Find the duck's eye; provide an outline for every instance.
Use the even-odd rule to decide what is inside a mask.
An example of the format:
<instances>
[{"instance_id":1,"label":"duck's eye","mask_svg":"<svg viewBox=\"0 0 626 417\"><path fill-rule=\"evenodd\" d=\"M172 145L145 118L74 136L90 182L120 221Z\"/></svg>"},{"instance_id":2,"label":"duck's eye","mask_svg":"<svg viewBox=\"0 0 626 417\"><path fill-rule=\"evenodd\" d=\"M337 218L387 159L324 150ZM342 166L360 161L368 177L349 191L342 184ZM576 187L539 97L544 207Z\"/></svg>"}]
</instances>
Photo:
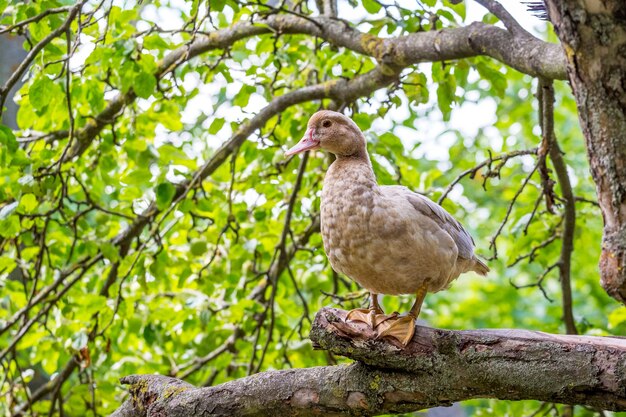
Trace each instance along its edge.
<instances>
[{"instance_id":1,"label":"duck's eye","mask_svg":"<svg viewBox=\"0 0 626 417\"><path fill-rule=\"evenodd\" d=\"M330 127L332 123L330 120L325 120L322 122L322 126L326 128Z\"/></svg>"}]
</instances>

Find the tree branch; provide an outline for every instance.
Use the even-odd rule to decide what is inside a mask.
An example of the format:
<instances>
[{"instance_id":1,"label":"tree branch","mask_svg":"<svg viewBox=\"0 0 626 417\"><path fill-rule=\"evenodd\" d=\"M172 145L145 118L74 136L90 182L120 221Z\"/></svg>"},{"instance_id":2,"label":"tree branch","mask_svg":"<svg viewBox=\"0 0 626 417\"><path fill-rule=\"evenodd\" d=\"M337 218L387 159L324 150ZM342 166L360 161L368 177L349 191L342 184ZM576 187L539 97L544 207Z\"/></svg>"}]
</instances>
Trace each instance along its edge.
<instances>
[{"instance_id":1,"label":"tree branch","mask_svg":"<svg viewBox=\"0 0 626 417\"><path fill-rule=\"evenodd\" d=\"M455 186L465 177L468 176L472 180L475 176L482 168L487 167L486 171L483 176L483 187L485 187L485 183L490 176L499 176L501 168L511 159L515 157L529 155L536 155L538 151L537 147L530 149L516 150L493 157L491 153L489 158L483 161L472 168L465 170L454 179L445 189L437 201L437 204L441 205ZM496 166L492 169L492 164L497 162Z\"/></svg>"},{"instance_id":2,"label":"tree branch","mask_svg":"<svg viewBox=\"0 0 626 417\"><path fill-rule=\"evenodd\" d=\"M561 154L561 150L558 144L554 130L554 89L551 81L540 79L539 84L540 93L541 119L543 141L548 143L548 149L558 180L564 200L564 217L561 252L558 264L559 268L562 297L563 318L568 334L578 334L573 313L573 307L570 272L571 268L571 255L573 251L576 220L576 212L575 201L570 180L565 163Z\"/></svg>"},{"instance_id":3,"label":"tree branch","mask_svg":"<svg viewBox=\"0 0 626 417\"><path fill-rule=\"evenodd\" d=\"M20 28L29 24L37 22L47 16L54 14L63 13L71 10L75 6L62 6L64 7L53 8L47 9L40 13L36 15L16 23L4 27L0 26L0 34L8 33L16 29Z\"/></svg>"},{"instance_id":4,"label":"tree branch","mask_svg":"<svg viewBox=\"0 0 626 417\"><path fill-rule=\"evenodd\" d=\"M131 396L111 417L156 416L184 417L196 415L219 416L236 416L297 415L301 416L330 415L336 416L369 415L409 412L473 398L495 398L511 400L532 399L570 404L583 404L607 410L626 410L626 376L622 371L626 361L626 339L582 336L566 336L519 330L491 330L457 331L435 329L418 326L415 336L406 348L385 340L375 340L375 332L363 323L345 322L345 311L325 307L317 315L310 337L315 345L359 361L349 366L333 366L265 372L209 388L196 388L180 380L156 375L135 375L122 378L121 383L130 385Z\"/></svg>"},{"instance_id":5,"label":"tree branch","mask_svg":"<svg viewBox=\"0 0 626 417\"><path fill-rule=\"evenodd\" d=\"M480 4L484 7L501 21L509 31L515 35L526 37L532 37L532 35L523 28L517 21L498 1L492 0L476 0L476 2Z\"/></svg>"},{"instance_id":6,"label":"tree branch","mask_svg":"<svg viewBox=\"0 0 626 417\"><path fill-rule=\"evenodd\" d=\"M274 32L290 34L306 34L321 38L337 46L344 47L359 53L373 57L385 65L394 67L393 72L405 67L422 62L458 59L481 55L489 56L525 73L550 79L565 79L565 57L559 45L547 43L532 37L515 36L506 30L493 26L477 22L465 27L437 31L421 32L394 38L381 38L356 30L342 21L324 16L306 19L296 15L272 15L255 23L239 22L228 28L213 32L208 36L174 50L159 63L155 76L159 79L190 59L211 50L226 48L238 41L249 37ZM124 94L120 94L109 102L106 108L78 131L76 140L61 162L67 162L82 154L104 127L129 104L137 98L132 89Z\"/></svg>"}]
</instances>

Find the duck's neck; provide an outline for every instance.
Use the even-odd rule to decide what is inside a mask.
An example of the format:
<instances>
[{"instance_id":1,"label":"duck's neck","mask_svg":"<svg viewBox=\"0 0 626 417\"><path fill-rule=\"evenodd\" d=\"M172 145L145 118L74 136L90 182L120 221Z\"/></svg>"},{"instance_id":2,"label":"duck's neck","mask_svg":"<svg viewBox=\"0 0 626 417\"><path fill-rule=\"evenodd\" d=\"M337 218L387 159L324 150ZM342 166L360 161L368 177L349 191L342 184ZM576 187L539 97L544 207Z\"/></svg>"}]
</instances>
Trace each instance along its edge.
<instances>
[{"instance_id":1,"label":"duck's neck","mask_svg":"<svg viewBox=\"0 0 626 417\"><path fill-rule=\"evenodd\" d=\"M348 155L336 155L337 159L357 160L361 160L364 162L366 162L371 165L369 155L366 149L365 148L361 148L357 150L356 149L355 153Z\"/></svg>"},{"instance_id":2,"label":"duck's neck","mask_svg":"<svg viewBox=\"0 0 626 417\"><path fill-rule=\"evenodd\" d=\"M330 167L327 173L327 178L339 178L370 187L376 187L377 183L376 179L369 156L365 150L361 152L348 156L337 155L335 160Z\"/></svg>"}]
</instances>

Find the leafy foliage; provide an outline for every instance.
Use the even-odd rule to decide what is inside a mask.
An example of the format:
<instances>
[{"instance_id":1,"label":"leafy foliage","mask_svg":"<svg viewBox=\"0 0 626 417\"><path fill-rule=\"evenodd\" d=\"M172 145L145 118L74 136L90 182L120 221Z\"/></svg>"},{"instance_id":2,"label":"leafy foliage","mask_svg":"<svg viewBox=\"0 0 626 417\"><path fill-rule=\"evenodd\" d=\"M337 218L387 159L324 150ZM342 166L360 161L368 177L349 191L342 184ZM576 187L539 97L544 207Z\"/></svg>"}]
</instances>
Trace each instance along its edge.
<instances>
[{"instance_id":1,"label":"leafy foliage","mask_svg":"<svg viewBox=\"0 0 626 417\"><path fill-rule=\"evenodd\" d=\"M32 416L64 409L66 415L106 415L119 405L123 395L117 379L135 373L157 373L179 376L195 384L215 384L264 370L321 365L343 360L314 350L306 339L315 313L324 304L352 308L366 303L365 293L346 278L333 273L325 257L318 231L320 186L330 159L318 152L303 162L283 159L283 151L303 134L308 116L322 106L346 106L365 134L380 183L401 183L437 199L447 193L442 205L468 226L483 257L497 254L489 277L464 276L447 291L428 296L421 318L433 325L449 328L509 327L564 332L557 268L538 280L559 259L563 217L558 183L553 215L547 210L535 152L498 162L497 156L537 148L541 141L535 94L537 81L485 57L422 64L403 70L399 83L350 103L305 101L271 116L239 146L231 141L250 120L277 97L309 85L363 74L377 67L377 60L307 35L280 33L254 35L187 60L184 56L166 70L161 66L170 52L236 24L283 12L262 3L228 1L160 1L121 7L118 2L86 2L70 30L46 44L28 70L26 81L13 98L19 105L16 131L0 125L0 353L2 368L0 415L22 408ZM598 335L619 334L626 330L626 310L612 302L600 287L597 269L602 224L594 193L573 100L567 84L557 82L556 131L578 199L572 282L576 325L581 333ZM342 16L358 29L380 37L459 26L465 20L465 6L427 0L410 10L374 0L362 1L353 16ZM43 16L22 26L28 50L64 23L71 2L51 1L16 3L6 8L0 22L5 28L38 15ZM464 405L469 415L530 415L540 404L476 400ZM410 297L386 297L382 303L388 311L409 309ZM464 172L491 158L493 162L462 178L448 195L446 188ZM51 379L50 395L30 401L45 380ZM84 140L85 150L69 161L64 156ZM105 113L117 96L125 102L119 112ZM312 4L302 3L296 12L305 15L317 13ZM479 120L496 109L489 122L473 125L473 114ZM101 128L89 141L89 126ZM64 13L39 14L65 6Z\"/></svg>"}]
</instances>

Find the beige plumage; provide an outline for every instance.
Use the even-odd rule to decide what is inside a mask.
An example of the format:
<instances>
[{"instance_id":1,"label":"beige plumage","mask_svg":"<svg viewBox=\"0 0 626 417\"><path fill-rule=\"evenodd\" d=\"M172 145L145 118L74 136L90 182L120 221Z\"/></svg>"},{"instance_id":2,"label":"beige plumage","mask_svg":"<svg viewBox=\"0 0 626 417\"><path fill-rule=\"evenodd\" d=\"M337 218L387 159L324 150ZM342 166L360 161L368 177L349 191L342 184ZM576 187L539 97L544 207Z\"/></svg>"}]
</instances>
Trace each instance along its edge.
<instances>
[{"instance_id":1,"label":"beige plumage","mask_svg":"<svg viewBox=\"0 0 626 417\"><path fill-rule=\"evenodd\" d=\"M325 250L333 269L346 275L371 292L371 308L354 310L347 316L351 319L365 321L378 328L380 336L393 336L406 345L413 336L415 319L419 313L426 292L436 292L444 289L463 272L474 271L484 276L490 269L473 253L474 242L459 222L441 207L427 198L404 187L378 185L369 159L363 134L353 121L340 113L329 111L319 111L310 118L306 134L298 144L288 151L288 155L319 148L332 152L337 158L329 168L324 180L321 205L321 229ZM384 315L378 303L377 294L417 294L417 299L408 316Z\"/></svg>"}]
</instances>

